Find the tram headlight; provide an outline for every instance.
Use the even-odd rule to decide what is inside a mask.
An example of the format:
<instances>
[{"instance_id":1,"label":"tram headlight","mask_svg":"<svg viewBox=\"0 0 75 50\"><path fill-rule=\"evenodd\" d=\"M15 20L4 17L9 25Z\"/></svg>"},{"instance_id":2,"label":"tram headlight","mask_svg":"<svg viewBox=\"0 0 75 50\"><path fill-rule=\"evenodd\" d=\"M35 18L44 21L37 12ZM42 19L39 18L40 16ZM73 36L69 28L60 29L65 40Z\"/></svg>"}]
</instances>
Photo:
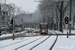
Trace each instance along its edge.
<instances>
[{"instance_id":1,"label":"tram headlight","mask_svg":"<svg viewBox=\"0 0 75 50\"><path fill-rule=\"evenodd\" d=\"M45 32L44 30L43 32Z\"/></svg>"}]
</instances>

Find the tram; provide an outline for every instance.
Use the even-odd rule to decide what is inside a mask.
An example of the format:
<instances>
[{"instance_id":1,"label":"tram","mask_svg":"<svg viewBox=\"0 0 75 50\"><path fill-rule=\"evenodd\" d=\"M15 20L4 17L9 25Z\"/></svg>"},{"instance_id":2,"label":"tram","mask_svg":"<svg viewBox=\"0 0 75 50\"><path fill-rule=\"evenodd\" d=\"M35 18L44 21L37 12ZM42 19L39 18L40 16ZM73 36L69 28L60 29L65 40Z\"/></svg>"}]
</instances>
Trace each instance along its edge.
<instances>
[{"instance_id":1,"label":"tram","mask_svg":"<svg viewBox=\"0 0 75 50\"><path fill-rule=\"evenodd\" d=\"M42 22L44 23L40 23L40 34L48 34L48 23Z\"/></svg>"}]
</instances>

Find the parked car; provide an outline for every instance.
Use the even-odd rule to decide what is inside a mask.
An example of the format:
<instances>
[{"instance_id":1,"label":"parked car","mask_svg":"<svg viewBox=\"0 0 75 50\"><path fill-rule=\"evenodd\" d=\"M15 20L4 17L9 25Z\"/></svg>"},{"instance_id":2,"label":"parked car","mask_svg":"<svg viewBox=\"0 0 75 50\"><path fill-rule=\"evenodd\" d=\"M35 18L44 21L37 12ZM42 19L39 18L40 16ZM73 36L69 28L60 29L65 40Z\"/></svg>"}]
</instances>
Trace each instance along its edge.
<instances>
[{"instance_id":1,"label":"parked car","mask_svg":"<svg viewBox=\"0 0 75 50\"><path fill-rule=\"evenodd\" d=\"M31 32L31 28L25 28L25 31L30 32Z\"/></svg>"}]
</instances>

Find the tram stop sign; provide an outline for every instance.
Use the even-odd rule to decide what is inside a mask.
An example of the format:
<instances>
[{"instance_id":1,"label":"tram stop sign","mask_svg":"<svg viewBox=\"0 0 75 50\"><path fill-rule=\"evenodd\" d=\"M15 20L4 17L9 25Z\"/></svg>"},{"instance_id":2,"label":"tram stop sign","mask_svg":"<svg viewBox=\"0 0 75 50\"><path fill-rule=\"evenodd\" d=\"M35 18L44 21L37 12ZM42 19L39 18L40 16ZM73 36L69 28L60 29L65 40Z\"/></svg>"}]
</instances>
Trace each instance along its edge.
<instances>
[{"instance_id":1,"label":"tram stop sign","mask_svg":"<svg viewBox=\"0 0 75 50\"><path fill-rule=\"evenodd\" d=\"M68 20L69 22L67 15L65 18L65 24L68 24Z\"/></svg>"}]
</instances>

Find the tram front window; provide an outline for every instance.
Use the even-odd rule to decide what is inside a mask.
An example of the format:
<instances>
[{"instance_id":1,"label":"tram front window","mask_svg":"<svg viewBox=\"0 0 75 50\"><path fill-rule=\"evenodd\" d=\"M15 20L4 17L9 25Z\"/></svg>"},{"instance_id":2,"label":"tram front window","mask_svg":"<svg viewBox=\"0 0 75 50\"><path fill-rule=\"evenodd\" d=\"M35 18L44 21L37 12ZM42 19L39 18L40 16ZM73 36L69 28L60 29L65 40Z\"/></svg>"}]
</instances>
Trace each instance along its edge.
<instances>
[{"instance_id":1,"label":"tram front window","mask_svg":"<svg viewBox=\"0 0 75 50\"><path fill-rule=\"evenodd\" d=\"M48 31L47 32L47 28L48 30L47 25L41 25L40 29L41 33L47 33Z\"/></svg>"},{"instance_id":2,"label":"tram front window","mask_svg":"<svg viewBox=\"0 0 75 50\"><path fill-rule=\"evenodd\" d=\"M46 29L48 27L45 25L41 25L41 29Z\"/></svg>"}]
</instances>

